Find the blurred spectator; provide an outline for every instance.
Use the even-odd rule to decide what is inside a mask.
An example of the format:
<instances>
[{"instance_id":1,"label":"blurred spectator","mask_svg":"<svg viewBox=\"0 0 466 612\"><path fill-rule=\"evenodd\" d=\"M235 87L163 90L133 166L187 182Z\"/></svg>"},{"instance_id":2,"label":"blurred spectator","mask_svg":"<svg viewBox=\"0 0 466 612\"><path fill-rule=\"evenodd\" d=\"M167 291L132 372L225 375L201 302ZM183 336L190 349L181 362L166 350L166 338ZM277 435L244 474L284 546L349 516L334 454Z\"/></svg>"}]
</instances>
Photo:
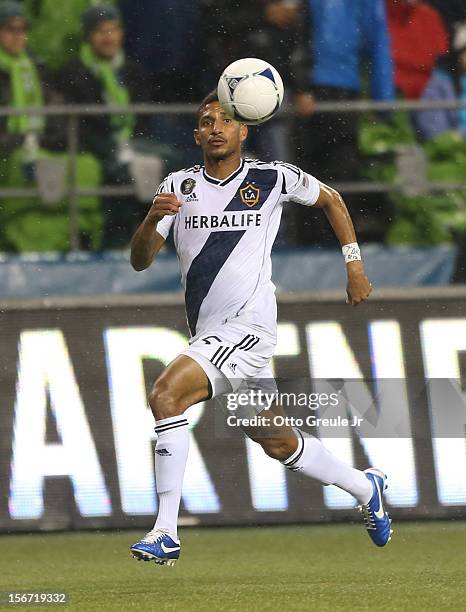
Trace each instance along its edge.
<instances>
[{"instance_id":1,"label":"blurred spectator","mask_svg":"<svg viewBox=\"0 0 466 612\"><path fill-rule=\"evenodd\" d=\"M452 68L451 72L442 75L444 80L444 87L442 91L444 98L456 97L464 101L466 100L466 20L462 27L457 30L453 43L453 52L450 64ZM462 108L457 111L436 111L429 120L437 127L454 128L459 128L466 140L466 109ZM452 278L452 283L466 283L466 232L462 231L455 234L458 249L455 268ZM430 127L428 123L429 119L428 117L423 125L428 129ZM429 82L426 92L432 84ZM464 191L462 194L464 204Z\"/></svg>"},{"instance_id":2,"label":"blurred spectator","mask_svg":"<svg viewBox=\"0 0 466 612\"><path fill-rule=\"evenodd\" d=\"M450 34L450 41L453 42L455 30L462 22L466 21L466 4L465 0L427 0L430 5L437 9L441 16Z\"/></svg>"},{"instance_id":3,"label":"blurred spectator","mask_svg":"<svg viewBox=\"0 0 466 612\"><path fill-rule=\"evenodd\" d=\"M201 0L137 0L119 0L127 34L125 46L129 57L143 66L151 79L153 95L153 101L164 103L198 103L206 94L202 87L203 65L201 58L202 34L201 11ZM158 142L162 142L171 149L173 167L188 167L200 162L199 148L195 145L193 137L193 117L189 114L165 114L159 113L149 119L150 130Z\"/></svg>"},{"instance_id":4,"label":"blurred spectator","mask_svg":"<svg viewBox=\"0 0 466 612\"><path fill-rule=\"evenodd\" d=\"M22 0L26 16L30 22L30 27L28 39L32 49L39 53L41 58L50 70L55 72L62 68L67 61L77 54L81 40L81 15L86 9L95 4L95 0L73 0L59 3L59 10L57 10L57 0ZM118 0L107 0L107 4L116 4Z\"/></svg>"},{"instance_id":5,"label":"blurred spectator","mask_svg":"<svg viewBox=\"0 0 466 612\"><path fill-rule=\"evenodd\" d=\"M28 28L21 3L8 0L0 3L0 105L19 109L23 107L42 107L45 99L53 101L52 89L44 80L43 70L39 68L35 61L26 50ZM15 115L0 118L0 149L5 153L10 153L19 148L22 148L22 158L25 172L28 178L33 178L33 165L37 158L40 144L49 144L56 135L53 131L45 132L45 121L44 116Z\"/></svg>"},{"instance_id":6,"label":"blurred spectator","mask_svg":"<svg viewBox=\"0 0 466 612\"><path fill-rule=\"evenodd\" d=\"M371 94L375 100L391 100L394 95L392 64L384 0L308 0L310 9L311 73L312 90L316 101L351 101L360 98L363 80L362 73L366 61L368 62ZM354 113L312 113L312 106L308 106L300 111L302 116L298 130L299 140L299 163L321 179L331 183L359 179L360 167L358 156L358 115ZM347 196L346 200L362 236L369 240L382 239L376 227L384 229L386 212L381 198L377 199ZM326 223L306 207L297 207L298 242L305 244L333 239Z\"/></svg>"},{"instance_id":7,"label":"blurred spectator","mask_svg":"<svg viewBox=\"0 0 466 612\"><path fill-rule=\"evenodd\" d=\"M261 0L257 2L251 2L247 0L204 0L204 38L206 42L206 65L208 69L205 78L205 91L209 90L216 86L219 76L227 65L242 57L257 57L271 63L280 73L284 81L285 92L302 107L314 103L308 93L310 88L308 46L307 48L308 25L305 2L298 0ZM251 129L246 147L265 160L290 160L289 143L290 139L289 126L285 119L279 117L255 129Z\"/></svg>"},{"instance_id":8,"label":"blurred spectator","mask_svg":"<svg viewBox=\"0 0 466 612\"><path fill-rule=\"evenodd\" d=\"M66 101L79 104L108 104L124 106L130 103L147 101L150 93L146 78L140 67L126 58L123 49L123 31L119 11L109 4L89 8L82 16L82 23L85 40L80 49L79 56L65 67L61 76L61 88ZM102 162L103 184L108 185L122 185L130 183L129 166L133 154L131 144L132 137L144 135L144 124L131 113L109 115L87 116L81 118L79 130L80 150L92 153ZM104 220L103 248L122 248L128 245L133 230L139 222L142 211L141 206L133 197L104 197L102 201Z\"/></svg>"},{"instance_id":9,"label":"blurred spectator","mask_svg":"<svg viewBox=\"0 0 466 612\"><path fill-rule=\"evenodd\" d=\"M24 16L22 4L8 0L0 2L0 105L10 107L16 110L28 107L41 107L47 102L56 102L58 97L50 86L43 70L31 56L26 49L28 38L28 24ZM57 149L63 146L59 120L37 115L20 114L0 118L0 187L13 188L28 188L36 177L38 160L47 154L43 147ZM25 235L42 233L38 210L37 201L25 198L2 198L0 205L0 251L18 251L24 243L22 239ZM40 237L34 244L39 248Z\"/></svg>"},{"instance_id":10,"label":"blurred spectator","mask_svg":"<svg viewBox=\"0 0 466 612\"><path fill-rule=\"evenodd\" d=\"M457 69L458 77L457 79L458 87L457 91L459 96L462 101L466 101L466 19L462 28L459 28L454 42L455 50L458 55L458 65ZM459 117L460 128L466 138L466 108L460 108Z\"/></svg>"},{"instance_id":11,"label":"blurred spectator","mask_svg":"<svg viewBox=\"0 0 466 612\"><path fill-rule=\"evenodd\" d=\"M453 100L457 99L466 100L466 23L457 33L454 40L452 53L440 58L430 80L425 88L422 96L422 100ZM466 109L458 110L430 110L417 113L416 118L418 127L424 139L430 139L450 130L461 130L466 139Z\"/></svg>"},{"instance_id":12,"label":"blurred spectator","mask_svg":"<svg viewBox=\"0 0 466 612\"><path fill-rule=\"evenodd\" d=\"M125 45L128 56L134 61L143 65L145 72L152 78L155 99L161 102L196 103L206 95L201 89L200 61L201 39L201 0L156 0L137 0L120 0L119 4L125 26L126 38Z\"/></svg>"},{"instance_id":13,"label":"blurred spectator","mask_svg":"<svg viewBox=\"0 0 466 612\"><path fill-rule=\"evenodd\" d=\"M442 19L437 10L420 0L387 0L389 28L392 40L392 47L395 69L395 85L407 99L418 99L422 94L431 74L438 57L446 53L449 47L448 34Z\"/></svg>"}]
</instances>

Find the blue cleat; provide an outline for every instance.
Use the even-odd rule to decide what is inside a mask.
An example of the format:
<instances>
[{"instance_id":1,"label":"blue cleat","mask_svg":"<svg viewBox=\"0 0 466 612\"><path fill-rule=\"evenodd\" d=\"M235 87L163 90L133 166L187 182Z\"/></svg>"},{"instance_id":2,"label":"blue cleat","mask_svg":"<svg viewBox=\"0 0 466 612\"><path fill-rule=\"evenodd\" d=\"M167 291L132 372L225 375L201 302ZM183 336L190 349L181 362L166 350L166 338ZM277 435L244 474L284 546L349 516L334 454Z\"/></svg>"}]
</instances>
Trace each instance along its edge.
<instances>
[{"instance_id":1,"label":"blue cleat","mask_svg":"<svg viewBox=\"0 0 466 612\"><path fill-rule=\"evenodd\" d=\"M365 471L366 476L371 482L373 490L373 494L368 503L360 506L361 510L368 534L372 540L377 546L382 547L386 545L390 540L393 532L391 528L391 520L388 514L384 509L383 504L383 491L387 488L386 481L386 475L378 469L370 468Z\"/></svg>"},{"instance_id":2,"label":"blue cleat","mask_svg":"<svg viewBox=\"0 0 466 612\"><path fill-rule=\"evenodd\" d=\"M149 532L139 541L131 546L130 550L134 558L145 561L153 561L157 564L171 566L173 566L179 558L180 554L180 541L176 542L169 534L164 531L158 530L154 530Z\"/></svg>"}]
</instances>

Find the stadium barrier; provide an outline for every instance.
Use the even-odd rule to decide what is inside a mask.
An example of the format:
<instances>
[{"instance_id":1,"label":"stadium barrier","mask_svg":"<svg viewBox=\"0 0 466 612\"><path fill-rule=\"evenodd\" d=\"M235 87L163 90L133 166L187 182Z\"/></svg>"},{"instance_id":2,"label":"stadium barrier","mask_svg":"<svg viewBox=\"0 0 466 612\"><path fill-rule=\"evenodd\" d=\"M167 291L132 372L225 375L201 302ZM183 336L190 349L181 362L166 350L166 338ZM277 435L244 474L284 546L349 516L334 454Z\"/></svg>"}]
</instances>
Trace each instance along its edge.
<instances>
[{"instance_id":1,"label":"stadium barrier","mask_svg":"<svg viewBox=\"0 0 466 612\"><path fill-rule=\"evenodd\" d=\"M79 118L83 116L129 113L143 115L169 115L194 114L197 107L192 104L152 104L133 104L125 107L109 105L51 105L39 108L14 109L10 107L0 107L0 116L33 115L67 117L67 131L68 175L67 198L69 210L69 227L70 247L72 251L80 250L79 225L79 198L85 196L120 196L137 195L138 190L132 185L115 186L105 185L95 188L79 188L77 183L79 143L78 134ZM429 181L423 170L422 159L418 159L418 152L412 147L401 147L400 156L404 158L404 162L398 165L411 168L404 172L399 168L396 182L368 181L357 181L331 184L334 188L345 194L354 193L381 193L400 192L408 195L442 192L449 190L464 190L466 185L465 181ZM466 108L466 100L428 101L407 101L379 102L368 100L346 102L320 102L315 105L316 112L328 113L409 111L442 109L451 110ZM20 198L35 197L39 199L41 194L38 187L0 188L0 198ZM292 108L283 107L281 112L286 113L291 118L293 114Z\"/></svg>"},{"instance_id":2,"label":"stadium barrier","mask_svg":"<svg viewBox=\"0 0 466 612\"><path fill-rule=\"evenodd\" d=\"M0 255L0 295L5 299L47 298L53 296L85 296L107 294L128 294L181 292L179 261L174 253L166 250L158 254L156 265L136 274L129 262L130 257L127 251L122 252L51 254ZM390 287L443 286L449 285L457 256L455 248L448 245L427 248L389 247L374 245L364 245L363 251L366 273L376 288ZM278 250L272 253L273 281L278 291L293 292L312 291L343 288L347 282L340 249L296 248L292 250Z\"/></svg>"},{"instance_id":3,"label":"stadium barrier","mask_svg":"<svg viewBox=\"0 0 466 612\"><path fill-rule=\"evenodd\" d=\"M155 377L187 344L184 308L179 296L110 296L4 301L0 303L2 350L0 374L0 531L150 527L156 508L153 460L153 418L147 406L147 393ZM303 429L320 436L342 459L362 468L373 464L384 468L391 478L387 496L394 518L466 518L466 486L464 373L466 348L465 288L379 290L370 302L356 310L345 305L341 293L283 294L279 301L279 325L274 367L280 390L318 394L318 405L305 404L292 414L304 417ZM202 525L313 522L356 519L353 498L333 487L326 487L286 470L264 454L258 445L246 439L234 422L235 414L230 405L214 400L189 408L191 446L183 491L181 523ZM308 416L330 419L307 423ZM339 398L335 405L328 405L335 392Z\"/></svg>"}]
</instances>

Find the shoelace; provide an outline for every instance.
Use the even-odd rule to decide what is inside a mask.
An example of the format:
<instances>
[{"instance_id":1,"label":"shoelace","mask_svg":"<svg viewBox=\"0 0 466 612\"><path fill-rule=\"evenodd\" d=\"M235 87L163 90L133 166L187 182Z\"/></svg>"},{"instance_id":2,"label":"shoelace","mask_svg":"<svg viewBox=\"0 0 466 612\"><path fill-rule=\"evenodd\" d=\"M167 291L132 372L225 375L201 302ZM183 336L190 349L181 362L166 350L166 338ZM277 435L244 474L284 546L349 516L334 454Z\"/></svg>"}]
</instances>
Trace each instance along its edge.
<instances>
[{"instance_id":1,"label":"shoelace","mask_svg":"<svg viewBox=\"0 0 466 612\"><path fill-rule=\"evenodd\" d=\"M376 529L375 520L374 516L372 512L367 504L364 504L359 506L359 508L363 516L364 524L365 522L366 529L372 529L370 530Z\"/></svg>"},{"instance_id":2,"label":"shoelace","mask_svg":"<svg viewBox=\"0 0 466 612\"><path fill-rule=\"evenodd\" d=\"M166 534L165 532L158 530L154 531L150 530L141 540L141 542L152 544L157 542L161 540Z\"/></svg>"}]
</instances>

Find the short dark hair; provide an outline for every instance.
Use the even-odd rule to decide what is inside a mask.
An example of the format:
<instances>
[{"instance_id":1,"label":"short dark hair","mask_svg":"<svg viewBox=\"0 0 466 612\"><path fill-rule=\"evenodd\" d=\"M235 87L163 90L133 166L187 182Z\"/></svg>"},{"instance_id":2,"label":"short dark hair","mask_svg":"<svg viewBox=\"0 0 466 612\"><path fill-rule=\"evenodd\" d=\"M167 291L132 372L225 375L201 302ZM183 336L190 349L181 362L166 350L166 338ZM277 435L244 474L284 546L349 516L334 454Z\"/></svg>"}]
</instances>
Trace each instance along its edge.
<instances>
[{"instance_id":1,"label":"short dark hair","mask_svg":"<svg viewBox=\"0 0 466 612\"><path fill-rule=\"evenodd\" d=\"M219 100L218 96L217 89L215 89L205 96L205 97L201 102L198 107L196 115L197 115L197 120L199 120L204 107L211 103Z\"/></svg>"}]
</instances>

